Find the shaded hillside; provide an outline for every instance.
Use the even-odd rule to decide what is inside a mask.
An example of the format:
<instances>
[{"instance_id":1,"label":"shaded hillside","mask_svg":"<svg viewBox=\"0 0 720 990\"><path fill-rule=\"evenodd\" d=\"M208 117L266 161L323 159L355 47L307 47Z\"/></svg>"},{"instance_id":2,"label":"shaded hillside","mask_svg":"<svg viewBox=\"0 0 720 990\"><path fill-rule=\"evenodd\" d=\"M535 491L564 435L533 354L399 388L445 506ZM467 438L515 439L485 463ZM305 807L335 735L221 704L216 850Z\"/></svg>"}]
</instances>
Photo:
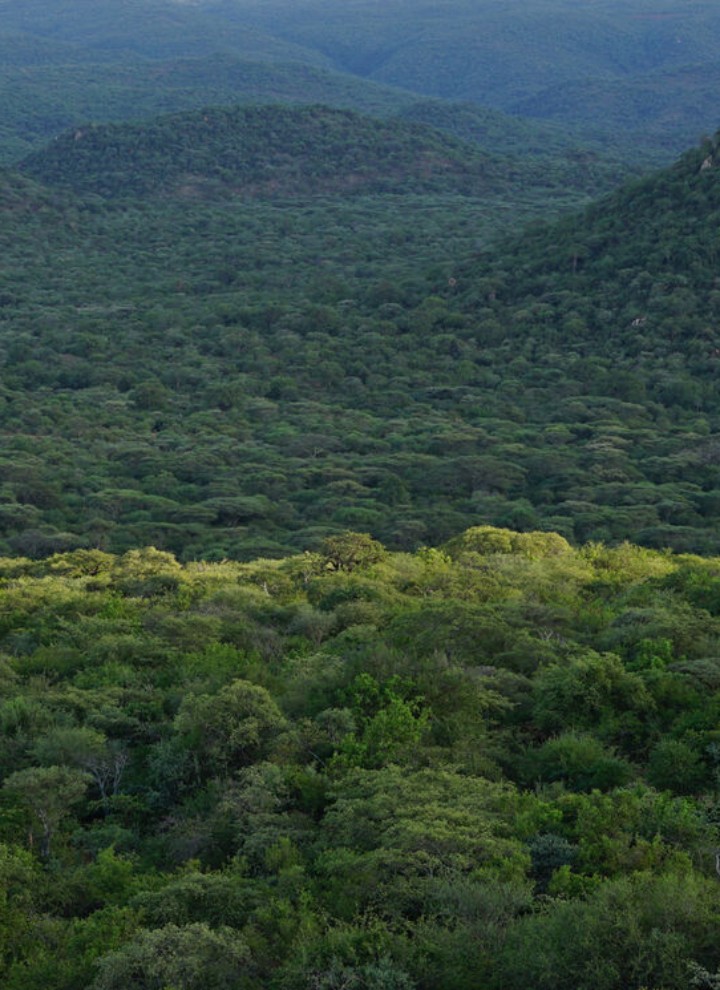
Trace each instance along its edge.
<instances>
[{"instance_id":1,"label":"shaded hillside","mask_svg":"<svg viewBox=\"0 0 720 990\"><path fill-rule=\"evenodd\" d=\"M651 352L680 356L712 383L714 376L713 352L720 341L714 328L717 314L717 226L720 213L720 157L717 136L682 156L673 167L626 185L613 194L552 226L536 226L521 240L507 241L489 267L500 277L495 300L525 306L533 299L548 302L543 339L556 344L571 344L581 350L638 356ZM571 342L561 320L574 307L582 312L584 323L576 327Z\"/></svg>"},{"instance_id":2,"label":"shaded hillside","mask_svg":"<svg viewBox=\"0 0 720 990\"><path fill-rule=\"evenodd\" d=\"M523 419L532 417L535 450L517 453L516 468L525 471L535 508L552 505L575 534L590 534L603 518L599 532L627 532L652 545L686 546L720 507L719 443L720 413L717 258L716 235L720 204L717 140L683 156L675 167L628 186L582 213L552 226L535 225L520 238L495 247L491 255L457 276L462 297L455 303L473 328L462 336L494 341L487 363L499 388L509 387ZM491 509L493 498L477 503Z\"/></svg>"},{"instance_id":3,"label":"shaded hillside","mask_svg":"<svg viewBox=\"0 0 720 990\"><path fill-rule=\"evenodd\" d=\"M70 128L86 127L88 123L135 121L163 113L197 110L210 106L250 104L317 104L358 111L386 119L398 113L405 121L426 124L481 147L488 154L553 159L553 167L586 164L587 192L610 189L633 161L648 170L654 158L644 147L631 147L622 141L598 141L590 132L568 126L540 123L514 117L470 103L456 104L442 100L418 100L416 94L349 74L298 62L248 60L229 54L195 58L156 60L135 57L98 63L81 58L89 51L57 45L61 58L32 65L31 69L14 65L10 56L14 45L8 44L7 60L0 49L0 97L4 110L0 131L0 162L14 163ZM51 54L54 50L52 43L43 42ZM582 171L577 169L578 181L582 184Z\"/></svg>"},{"instance_id":4,"label":"shaded hillside","mask_svg":"<svg viewBox=\"0 0 720 990\"><path fill-rule=\"evenodd\" d=\"M450 133L464 141L475 143L496 154L521 154L533 156L558 156L567 151L573 139L573 132L561 126L516 118L495 110L470 102L458 103L437 99L415 100L398 111L398 116L405 120L422 123ZM576 135L575 142L580 143Z\"/></svg>"},{"instance_id":5,"label":"shaded hillside","mask_svg":"<svg viewBox=\"0 0 720 990\"><path fill-rule=\"evenodd\" d=\"M352 75L297 62L252 61L231 55L159 61L134 57L100 64L67 55L66 46L57 46L63 55L58 64L35 64L30 70L5 63L0 69L0 97L4 110L0 131L0 163L14 164L68 129L85 129L89 123L135 121L162 113L197 110L211 106L274 104L320 104L390 118L398 113L404 121L425 124L480 147L486 154L512 156L512 170L541 157L543 164L533 181L542 185L543 175L594 195L612 188L629 172L640 167L647 171L654 157L643 148L629 147L622 142L597 142L590 133L573 128L532 122L469 104L455 104L441 100L418 101L415 94ZM160 144L166 135L156 135Z\"/></svg>"},{"instance_id":6,"label":"shaded hillside","mask_svg":"<svg viewBox=\"0 0 720 990\"><path fill-rule=\"evenodd\" d=\"M720 112L717 107L717 93L720 80L720 64L714 59L700 63L658 70L626 80L604 81L577 79L560 88L547 89L532 97L518 102L508 109L525 119L529 118L559 125L567 123L577 124L591 106L609 141L615 141L624 133L627 141L633 140L639 146L678 151L680 139L687 143L716 128L720 119Z\"/></svg>"},{"instance_id":7,"label":"shaded hillside","mask_svg":"<svg viewBox=\"0 0 720 990\"><path fill-rule=\"evenodd\" d=\"M201 4L173 2L169 0L93 0L92 5L83 0L25 0L21 5L12 0L0 0L0 48L4 36L25 35L28 40L26 64L33 65L37 55L29 44L29 38L39 39L46 51L50 43L69 45L92 52L95 60L120 59L137 56L159 59L207 55L223 51L263 59L296 60L318 65L331 63L320 54L294 43L292 39L280 39L273 30L266 31L247 23L235 24L227 18L208 17Z\"/></svg>"},{"instance_id":8,"label":"shaded hillside","mask_svg":"<svg viewBox=\"0 0 720 990\"><path fill-rule=\"evenodd\" d=\"M341 90L343 75L384 85L387 97L396 88L399 102L409 92L454 101L464 100L512 113L556 120L589 130L590 136L618 146L629 160L637 160L640 147L668 155L717 125L714 79L720 14L711 3L677 4L647 0L608 1L580 5L571 0L531 0L509 3L498 0L449 0L438 9L437 3L363 0L340 5L321 0L267 0L235 0L180 3L169 0L102 0L89 6L85 0L29 0L24 4L0 2L0 50L6 83L0 93L13 106L26 97L31 112L44 92L57 112L67 103L66 125L78 123L77 110L84 104L89 118L107 119L101 96L104 91L112 118L120 98L132 101L133 89L122 76L134 65L139 75L134 92L151 113L225 101L223 91L202 95L202 79L193 92L161 106L143 84L151 61L173 72L172 62L185 58L231 58L278 66L281 75L300 65L335 73ZM90 64L96 65L86 103L78 88ZM333 102L329 94L312 86L305 98ZM362 100L345 104L368 109ZM108 67L107 79L98 67Z\"/></svg>"},{"instance_id":9,"label":"shaded hillside","mask_svg":"<svg viewBox=\"0 0 720 990\"><path fill-rule=\"evenodd\" d=\"M211 109L158 119L151 124L88 126L70 132L22 162L22 171L43 182L108 196L147 195L156 192L187 196L232 193L252 196L382 189L389 191L438 189L478 193L508 184L502 165L459 141L418 125L379 121L348 112L320 107L306 108L254 107L230 109Z\"/></svg>"},{"instance_id":10,"label":"shaded hillside","mask_svg":"<svg viewBox=\"0 0 720 990\"><path fill-rule=\"evenodd\" d=\"M0 170L0 213L11 223L13 214L17 213L28 214L39 214L42 221L47 221L48 217L54 215L59 219L62 215L60 207L63 197L56 192L46 188L29 178L13 171Z\"/></svg>"},{"instance_id":11,"label":"shaded hillside","mask_svg":"<svg viewBox=\"0 0 720 990\"><path fill-rule=\"evenodd\" d=\"M665 164L664 155L650 151L643 147L630 148L623 141L601 140L589 131L528 118L516 117L468 102L457 103L438 99L430 99L412 102L397 112L403 120L422 123L481 147L486 153L511 157L514 162L537 161L547 177L563 175L563 181L597 195L617 186L633 172L649 172L654 164L658 166Z\"/></svg>"},{"instance_id":12,"label":"shaded hillside","mask_svg":"<svg viewBox=\"0 0 720 990\"><path fill-rule=\"evenodd\" d=\"M713 225L719 171L707 161L709 148L555 226L522 224L553 202L557 210L574 202L572 189L516 181L477 196L450 190L383 182L371 171L376 191L334 195L329 181L282 198L154 196L78 200L65 191L62 206L14 215L4 229L0 354L2 362L0 546L34 555L89 544L117 551L149 543L190 558L282 554L348 527L365 529L395 548L435 543L476 522L561 532L574 540L634 538L653 547L720 551L717 460L720 426L716 363ZM294 114L295 122L358 124L352 155L384 126L349 114L309 109ZM493 233L516 234L470 263ZM298 162L305 170L311 152L297 144ZM171 158L154 145L160 169Z\"/></svg>"},{"instance_id":13,"label":"shaded hillside","mask_svg":"<svg viewBox=\"0 0 720 990\"><path fill-rule=\"evenodd\" d=\"M399 546L445 536L478 518L468 498L472 475L452 482L452 455L461 391L450 403L437 400L456 378L455 346L443 330L445 308L426 296L449 278L457 261L501 229L578 201L570 190L516 186L509 192L475 197L446 192L298 197L289 200L153 198L110 204L42 191L22 214L8 214L2 233L0 340L3 388L0 403L4 448L0 466L0 535L13 550L33 553L90 543L121 550L145 542L172 549L186 557L274 554L349 525L364 525ZM473 449L479 432L457 437L460 452ZM19 188L30 185L26 178L10 178Z\"/></svg>"}]
</instances>

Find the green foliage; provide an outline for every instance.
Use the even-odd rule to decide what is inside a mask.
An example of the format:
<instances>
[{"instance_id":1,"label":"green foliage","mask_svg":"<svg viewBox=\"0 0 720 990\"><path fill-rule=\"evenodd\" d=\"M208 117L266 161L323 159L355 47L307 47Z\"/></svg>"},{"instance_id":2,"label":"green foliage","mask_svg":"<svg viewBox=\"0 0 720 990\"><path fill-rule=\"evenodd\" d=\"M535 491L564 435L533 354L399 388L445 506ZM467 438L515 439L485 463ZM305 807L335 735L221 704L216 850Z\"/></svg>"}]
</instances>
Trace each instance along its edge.
<instances>
[{"instance_id":1,"label":"green foliage","mask_svg":"<svg viewBox=\"0 0 720 990\"><path fill-rule=\"evenodd\" d=\"M168 6L160 0L118 7L106 0L91 9L74 0L49 14L39 2L5 11L0 86L6 111L0 135L7 160L65 128L85 125L88 120L124 120L169 111L240 102L322 102L386 115L401 110L407 119L423 121L512 156L512 168L520 158L552 152L579 181L586 183L604 168L597 155L609 146L636 160L691 140L711 122L716 68L711 40L718 25L712 8L692 8L684 14L679 36L673 11L636 0L631 8L613 1L587 9L568 2L538 0L511 11L500 5L453 0L441 18L429 4L413 9L411 32L405 5L391 2L380 11L365 1L336 14L320 0L307 0L298 11L282 0L266 4Z\"/></svg>"},{"instance_id":2,"label":"green foliage","mask_svg":"<svg viewBox=\"0 0 720 990\"><path fill-rule=\"evenodd\" d=\"M145 196L161 194L214 198L246 190L251 196L371 190L396 191L410 183L417 189L475 191L502 188L501 168L473 147L424 128L397 120L389 123L326 107L290 108L268 106L228 109L209 108L134 126L128 124L87 126L66 134L38 154L28 156L22 164L23 172L44 183L107 196ZM144 379L133 391L132 400L139 409L164 409L169 396L160 380Z\"/></svg>"},{"instance_id":3,"label":"green foliage","mask_svg":"<svg viewBox=\"0 0 720 990\"><path fill-rule=\"evenodd\" d=\"M303 3L186 4L30 1L3 5L0 154L24 170L1 174L0 427L0 784L0 983L9 990L261 990L478 990L680 990L717 984L720 566L719 543L716 228L720 209L717 136L657 175L626 187L575 217L518 231L522 222L567 211L695 122L671 109L688 92L715 100L714 12L697 7L677 21L666 3L604 1L584 11L564 0L513 5L415 4L410 34L406 5ZM416 98L420 90L571 121L596 106L613 139L508 118L468 104ZM627 132L641 118L654 121L642 136ZM524 55L511 65L508 30Z\"/></svg>"},{"instance_id":4,"label":"green foliage","mask_svg":"<svg viewBox=\"0 0 720 990\"><path fill-rule=\"evenodd\" d=\"M342 990L350 985L361 990L413 990L416 986L407 973L387 958L381 958L376 962L355 966L348 966L338 959L332 959L327 969L320 971L315 970L304 974L304 979L313 981L309 984L321 990ZM284 980L282 987L300 986ZM302 984L307 986L308 982Z\"/></svg>"},{"instance_id":5,"label":"green foliage","mask_svg":"<svg viewBox=\"0 0 720 990\"><path fill-rule=\"evenodd\" d=\"M337 536L328 537L322 544L321 552L325 566L331 569L350 572L360 568L367 567L382 560L385 555L385 551L381 544L366 533L358 533L348 532Z\"/></svg>"},{"instance_id":6,"label":"green foliage","mask_svg":"<svg viewBox=\"0 0 720 990\"><path fill-rule=\"evenodd\" d=\"M545 833L536 837L529 845L532 873L539 892L547 891L555 871L572 866L577 857L577 849L563 837L549 833Z\"/></svg>"},{"instance_id":7,"label":"green foliage","mask_svg":"<svg viewBox=\"0 0 720 990\"><path fill-rule=\"evenodd\" d=\"M39 825L38 834L41 854L46 860L50 856L52 839L61 821L70 815L72 806L84 797L90 778L89 774L61 766L21 769L7 776L3 782L3 791L8 798L27 810L31 817L33 832Z\"/></svg>"},{"instance_id":8,"label":"green foliage","mask_svg":"<svg viewBox=\"0 0 720 990\"><path fill-rule=\"evenodd\" d=\"M0 186L11 219L1 248L13 291L0 308L0 339L7 342L0 418L8 438L0 499L0 551L37 558L75 548L92 556L77 563L104 581L104 563L91 554L152 544L185 559L277 557L356 530L396 550L441 543L472 526L476 536L451 552L479 552L488 529L521 531L507 556L572 563L565 540L617 543L630 537L652 547L713 553L718 549L712 464L717 405L712 375L714 170L694 156L556 228L540 226L477 257L492 232L579 201L565 177L526 155L509 166L432 130L386 123L336 109L267 107L199 110L142 124L87 127L70 132L26 164L57 185L53 193L9 172ZM176 594L175 574L147 576L146 595ZM677 238L698 248L676 259ZM78 196L60 189L75 182Z\"/></svg>"},{"instance_id":9,"label":"green foliage","mask_svg":"<svg viewBox=\"0 0 720 990\"><path fill-rule=\"evenodd\" d=\"M699 754L683 741L671 739L663 739L654 747L649 756L647 774L649 782L659 790L669 790L680 795L698 793L707 782L708 768L704 766Z\"/></svg>"},{"instance_id":10,"label":"green foliage","mask_svg":"<svg viewBox=\"0 0 720 990\"><path fill-rule=\"evenodd\" d=\"M187 696L175 719L175 727L186 747L192 752L193 758L201 762L206 770L217 773L227 773L260 758L266 745L284 723L283 717L276 703L265 688L243 680L234 680L214 695Z\"/></svg>"},{"instance_id":11,"label":"green foliage","mask_svg":"<svg viewBox=\"0 0 720 990\"><path fill-rule=\"evenodd\" d=\"M384 551L377 563L351 571L328 568L319 554L272 561L181 564L168 553L150 550L93 558L70 551L42 561L6 561L0 579L5 618L0 647L5 658L0 836L0 975L10 990L78 990L127 986L332 987L347 981L369 988L587 986L588 973L609 990L655 986L683 989L691 961L710 975L720 962L715 949L716 697L697 689L699 664L720 649L720 634L687 581L688 558L630 547L573 549L561 540L540 540L561 553L523 553L522 534L501 530L503 552L421 550L417 555ZM364 625L349 624L350 609L362 604ZM603 649L612 635L623 645L621 654ZM477 539L476 529L454 541L460 547ZM172 588L148 587L156 578L172 579Z\"/></svg>"},{"instance_id":12,"label":"green foliage","mask_svg":"<svg viewBox=\"0 0 720 990\"><path fill-rule=\"evenodd\" d=\"M494 207L516 180L499 163L483 165L483 189L464 188L444 174L448 145L437 133L407 130L320 108L299 110L254 108L191 115L138 128L90 129L87 158L70 169L80 184L84 167L96 169L104 184L130 175L136 136L154 160L137 181L176 183L185 151L199 158L192 166L198 189L117 206L94 198L53 195L14 174L3 177L11 225L2 246L12 281L27 287L0 309L0 337L10 335L3 427L15 438L7 453L0 510L0 549L36 557L88 546L122 552L150 543L184 558L280 556L301 546L317 550L325 539L351 529L406 548L444 539L478 519L471 498L482 468L500 481L511 470L499 458L469 459L466 452L485 437L457 384L468 381L478 345L467 346L472 322L436 296L456 262L498 223ZM352 160L353 197L333 192L326 172L338 156L313 152L318 131ZM389 127L412 169L429 154L440 163L437 181L422 173L416 180L377 153L390 154ZM549 194L518 200L519 216L568 205L567 187L560 179ZM57 178L85 145L71 137L52 152ZM282 158L260 187L244 154L253 151L262 174L271 142ZM453 158L461 172L477 167L477 152L458 144ZM147 577L146 594L172 593L173 575ZM225 175L212 179L227 143L239 145ZM26 426L33 418L42 420L42 440L27 451ZM102 560L77 561L104 579ZM436 389L445 383L452 390L438 408ZM457 348L466 351L465 371L458 378ZM33 285L44 286L40 319ZM448 503L448 511L437 514L437 497ZM457 431L459 407L467 424Z\"/></svg>"},{"instance_id":13,"label":"green foliage","mask_svg":"<svg viewBox=\"0 0 720 990\"><path fill-rule=\"evenodd\" d=\"M531 773L544 782L562 782L572 789L587 791L595 789L608 790L626 784L633 776L632 766L616 756L593 737L567 732L543 744L533 756L531 763Z\"/></svg>"},{"instance_id":14,"label":"green foliage","mask_svg":"<svg viewBox=\"0 0 720 990\"><path fill-rule=\"evenodd\" d=\"M253 986L244 980L249 952L245 941L229 928L212 929L205 924L197 923L181 927L171 924L159 929L144 932L117 952L106 955L100 962L100 973L92 985L94 990L125 990L129 987L136 987L140 990L164 990L168 987L176 987L180 990L230 990L242 986Z\"/></svg>"},{"instance_id":15,"label":"green foliage","mask_svg":"<svg viewBox=\"0 0 720 990\"><path fill-rule=\"evenodd\" d=\"M350 732L342 738L337 759L342 766L356 766L370 768L412 760L431 718L429 710L423 706L422 699L417 697L396 676L381 686L371 675L366 673L358 676L351 685L349 691L351 704L358 730Z\"/></svg>"},{"instance_id":16,"label":"green foliage","mask_svg":"<svg viewBox=\"0 0 720 990\"><path fill-rule=\"evenodd\" d=\"M687 953L700 945L712 926L708 911L717 894L704 881L677 873L660 877L644 874L606 884L585 901L556 903L545 911L518 922L504 950L495 985L511 989L531 985L539 989L596 990L607 988L661 986L681 990L687 986L688 972ZM613 953L606 952L611 941L614 945Z\"/></svg>"},{"instance_id":17,"label":"green foliage","mask_svg":"<svg viewBox=\"0 0 720 990\"><path fill-rule=\"evenodd\" d=\"M540 671L534 681L534 699L533 716L538 726L547 731L558 731L568 725L580 730L592 727L611 737L628 732L633 717L638 721L648 718L655 710L653 700L643 680L638 676L628 672L619 657L612 654L594 654L589 652L546 667Z\"/></svg>"},{"instance_id":18,"label":"green foliage","mask_svg":"<svg viewBox=\"0 0 720 990\"><path fill-rule=\"evenodd\" d=\"M556 533L545 533L537 532L521 533L490 526L476 526L467 530L460 536L448 542L446 546L447 552L454 556L467 552L474 552L482 555L493 554L515 554L534 559L557 556L573 552L570 543Z\"/></svg>"}]
</instances>

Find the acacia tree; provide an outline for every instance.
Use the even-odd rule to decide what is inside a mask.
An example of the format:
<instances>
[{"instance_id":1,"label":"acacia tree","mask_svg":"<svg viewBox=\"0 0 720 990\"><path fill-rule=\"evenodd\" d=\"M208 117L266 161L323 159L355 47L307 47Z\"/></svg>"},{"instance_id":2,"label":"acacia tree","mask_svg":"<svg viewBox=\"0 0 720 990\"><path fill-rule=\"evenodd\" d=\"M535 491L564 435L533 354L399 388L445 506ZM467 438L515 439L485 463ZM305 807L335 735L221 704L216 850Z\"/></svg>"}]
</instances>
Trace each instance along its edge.
<instances>
[{"instance_id":1,"label":"acacia tree","mask_svg":"<svg viewBox=\"0 0 720 990\"><path fill-rule=\"evenodd\" d=\"M378 562L387 555L383 545L366 533L348 531L328 538L323 542L322 553L325 564L329 569L349 572L361 567L366 567Z\"/></svg>"},{"instance_id":2,"label":"acacia tree","mask_svg":"<svg viewBox=\"0 0 720 990\"><path fill-rule=\"evenodd\" d=\"M247 973L249 949L242 936L230 928L222 927L214 930L204 923L195 923L183 926L169 924L160 929L143 931L121 949L102 958L99 963L100 971L93 985L93 990L170 990L232 990L242 985L241 980Z\"/></svg>"},{"instance_id":3,"label":"acacia tree","mask_svg":"<svg viewBox=\"0 0 720 990\"><path fill-rule=\"evenodd\" d=\"M27 809L40 826L40 850L42 858L49 859L52 839L61 821L70 814L72 806L83 798L91 778L89 773L63 766L28 768L7 776L2 788L9 796ZM29 841L34 844L35 833L31 826Z\"/></svg>"},{"instance_id":4,"label":"acacia tree","mask_svg":"<svg viewBox=\"0 0 720 990\"><path fill-rule=\"evenodd\" d=\"M43 764L74 766L89 773L98 789L104 812L108 815L110 808L110 798L118 793L120 785L128 760L128 753L115 741L108 741L104 734L88 727L62 727L54 729L39 741L34 748L35 755Z\"/></svg>"}]
</instances>

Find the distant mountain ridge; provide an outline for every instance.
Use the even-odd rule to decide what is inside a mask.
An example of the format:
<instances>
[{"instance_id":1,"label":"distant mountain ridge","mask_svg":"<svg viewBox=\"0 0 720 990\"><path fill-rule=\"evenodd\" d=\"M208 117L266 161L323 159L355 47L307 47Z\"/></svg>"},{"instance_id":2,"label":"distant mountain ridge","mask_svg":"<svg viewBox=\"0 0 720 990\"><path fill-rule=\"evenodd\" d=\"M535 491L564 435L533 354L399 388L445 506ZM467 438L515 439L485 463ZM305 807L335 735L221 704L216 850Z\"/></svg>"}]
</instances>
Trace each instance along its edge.
<instances>
[{"instance_id":1,"label":"distant mountain ridge","mask_svg":"<svg viewBox=\"0 0 720 990\"><path fill-rule=\"evenodd\" d=\"M521 117L553 122L622 148L625 160L638 161L649 151L668 155L717 127L716 84L720 10L714 4L694 2L677 9L667 0L604 0L582 5L566 0L525 0L521 3L495 0L446 0L445 4L365 0L339 5L319 0L235 0L182 3L171 0L96 0L28 0L24 4L0 0L0 98L7 107L3 129L8 131L6 161L19 157L27 135L48 136L82 121L130 118L135 104L141 115L244 100L244 96L296 100L302 95L292 77L300 67L316 71L304 100L334 104L333 85L338 89L338 105L386 111L406 106L408 95L472 103ZM200 79L172 80L178 60L217 59L256 64L235 98L220 75L214 78L196 62ZM151 79L153 67L166 76L167 105Z\"/></svg>"},{"instance_id":2,"label":"distant mountain ridge","mask_svg":"<svg viewBox=\"0 0 720 990\"><path fill-rule=\"evenodd\" d=\"M43 41L75 46L93 53L96 60L119 60L133 56L161 59L207 55L224 52L267 60L300 61L310 64L331 66L331 62L319 53L246 22L237 24L231 18L214 16L200 5L175 3L170 0L93 0L92 5L83 0L25 0L21 5L12 0L0 0L0 45L4 36L21 34Z\"/></svg>"},{"instance_id":3,"label":"distant mountain ridge","mask_svg":"<svg viewBox=\"0 0 720 990\"><path fill-rule=\"evenodd\" d=\"M162 114L196 110L210 106L270 103L304 104L319 103L387 117L415 101L415 95L302 62L263 61L227 54L169 59L160 61L137 57L104 63L76 61L34 65L31 70L9 68L0 39L0 95L5 110L0 127L0 162L12 164L69 128L83 127L91 123L138 121Z\"/></svg>"},{"instance_id":4,"label":"distant mountain ridge","mask_svg":"<svg viewBox=\"0 0 720 990\"><path fill-rule=\"evenodd\" d=\"M513 114L590 124L595 133L634 132L634 139L650 147L681 148L705 130L714 130L719 121L714 93L703 77L703 67L714 65L720 34L720 9L710 3L675 4L670 0L602 0L582 5L570 0L451 0L440 7L435 3L391 0L380 9L370 0L361 0L350 7L314 0L289 5L283 0L207 3L204 9L269 30L270 26L332 60L333 66L387 84L454 101L468 100ZM618 112L605 119L606 103L621 105L623 99L635 107L627 121ZM565 92L584 88L590 99L569 100L565 113L559 114ZM651 124L653 132L645 136L642 125ZM684 85L678 89L679 76L684 76ZM689 118L682 112L692 106Z\"/></svg>"}]
</instances>

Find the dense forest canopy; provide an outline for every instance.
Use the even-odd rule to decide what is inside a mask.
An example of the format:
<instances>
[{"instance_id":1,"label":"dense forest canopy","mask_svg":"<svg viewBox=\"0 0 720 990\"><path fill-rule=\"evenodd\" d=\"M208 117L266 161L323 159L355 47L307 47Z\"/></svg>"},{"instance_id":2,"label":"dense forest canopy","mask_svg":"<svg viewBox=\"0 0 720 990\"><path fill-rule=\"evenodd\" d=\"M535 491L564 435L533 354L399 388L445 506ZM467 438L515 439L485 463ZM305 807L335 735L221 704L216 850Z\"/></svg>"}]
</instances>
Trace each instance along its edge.
<instances>
[{"instance_id":1,"label":"dense forest canopy","mask_svg":"<svg viewBox=\"0 0 720 990\"><path fill-rule=\"evenodd\" d=\"M135 125L101 125L72 131L23 163L24 176L5 174L4 280L0 300L5 444L0 525L5 551L38 555L90 545L117 552L148 543L188 559L279 555L315 547L328 534L361 526L395 549L438 543L481 519L502 526L556 529L574 541L635 539L649 546L717 553L717 416L714 246L718 176L712 143L555 226L538 225L483 252L492 234L582 201L594 170L598 186L610 180L606 162L490 156L421 124L389 125L347 110L267 107L199 111Z\"/></svg>"},{"instance_id":2,"label":"dense forest canopy","mask_svg":"<svg viewBox=\"0 0 720 990\"><path fill-rule=\"evenodd\" d=\"M183 986L186 990L339 987L471 990L626 990L712 987L720 960L716 934L720 889L715 871L717 817L720 560L595 544L574 549L560 535L472 527L442 548L394 555L362 532L330 538L316 552L276 561L181 565L168 553L136 549L121 556L81 550L43 560L0 559L1 724L0 869L3 878L0 977L7 990Z\"/></svg>"},{"instance_id":3,"label":"dense forest canopy","mask_svg":"<svg viewBox=\"0 0 720 990\"><path fill-rule=\"evenodd\" d=\"M158 119L152 124L117 124L75 129L20 164L23 172L42 182L111 197L159 193L188 195L187 187L198 181L201 196L206 186L218 185L224 192L252 197L384 190L398 193L411 188L421 191L484 193L508 189L502 162L494 161L470 145L412 122L376 120L347 110L343 111L320 106L296 108L274 106L227 109L210 108Z\"/></svg>"}]
</instances>

